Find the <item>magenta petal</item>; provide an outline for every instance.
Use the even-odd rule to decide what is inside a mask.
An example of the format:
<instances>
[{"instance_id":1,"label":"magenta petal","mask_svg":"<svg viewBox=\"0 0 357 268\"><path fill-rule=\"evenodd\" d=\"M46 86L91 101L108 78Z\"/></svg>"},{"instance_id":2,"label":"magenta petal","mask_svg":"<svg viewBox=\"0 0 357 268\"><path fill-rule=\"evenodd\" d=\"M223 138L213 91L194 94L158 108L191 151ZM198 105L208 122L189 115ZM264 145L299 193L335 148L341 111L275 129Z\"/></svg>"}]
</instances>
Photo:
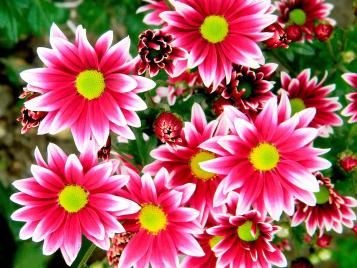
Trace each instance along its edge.
<instances>
[{"instance_id":1,"label":"magenta petal","mask_svg":"<svg viewBox=\"0 0 357 268\"><path fill-rule=\"evenodd\" d=\"M130 267L136 264L136 263L143 255L144 257L147 252L152 246L152 244L154 237L145 233L145 231L141 230L130 240L130 241L125 248L119 260L118 268L125 268Z\"/></svg>"},{"instance_id":2,"label":"magenta petal","mask_svg":"<svg viewBox=\"0 0 357 268\"><path fill-rule=\"evenodd\" d=\"M73 262L74 260L77 256L79 252L81 245L81 229L79 220L78 215L77 216L76 214L68 216L64 229L65 228L66 235L64 237L63 242L63 246L70 260Z\"/></svg>"},{"instance_id":3,"label":"magenta petal","mask_svg":"<svg viewBox=\"0 0 357 268\"><path fill-rule=\"evenodd\" d=\"M83 177L83 168L77 156L72 154L67 159L65 166L65 173L66 179L69 184L72 184L76 182L77 180L81 182Z\"/></svg>"},{"instance_id":4,"label":"magenta petal","mask_svg":"<svg viewBox=\"0 0 357 268\"><path fill-rule=\"evenodd\" d=\"M190 235L183 235L175 231L173 231L174 236L173 238L176 244L178 250L179 250L183 253L190 256L198 256L196 257L204 256L205 254L198 242Z\"/></svg>"},{"instance_id":5,"label":"magenta petal","mask_svg":"<svg viewBox=\"0 0 357 268\"><path fill-rule=\"evenodd\" d=\"M84 229L92 236L98 239L99 240L103 240L105 236L105 231L104 226L97 214L94 210L88 207L79 212L80 222L82 229Z\"/></svg>"}]
</instances>

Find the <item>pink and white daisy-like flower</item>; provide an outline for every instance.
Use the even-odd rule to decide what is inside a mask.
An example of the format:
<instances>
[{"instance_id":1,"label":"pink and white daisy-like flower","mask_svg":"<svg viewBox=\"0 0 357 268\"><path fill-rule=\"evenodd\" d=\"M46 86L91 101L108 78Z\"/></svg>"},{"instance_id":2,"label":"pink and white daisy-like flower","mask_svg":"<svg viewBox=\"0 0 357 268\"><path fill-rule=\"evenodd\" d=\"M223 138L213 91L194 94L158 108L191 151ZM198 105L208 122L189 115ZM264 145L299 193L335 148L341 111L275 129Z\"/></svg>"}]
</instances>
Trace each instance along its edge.
<instances>
[{"instance_id":1,"label":"pink and white daisy-like flower","mask_svg":"<svg viewBox=\"0 0 357 268\"><path fill-rule=\"evenodd\" d=\"M121 233L125 231L122 225L117 221L117 217L137 212L140 208L136 203L117 195L117 191L122 187L127 184L129 177L125 175L113 175L115 171L115 164L111 161L97 163L97 153L92 143L85 149L78 159L74 154L67 156L57 145L49 144L48 149L47 163L43 158L38 149L35 150L36 165L31 166L32 177L16 181L12 184L21 192L16 193L11 196L12 201L23 206L12 214L11 218L16 221L26 222L20 232L20 239L28 239L32 237L33 241L38 242L44 240L43 249L43 255L51 255L59 248L67 264L71 265L80 250L82 235L104 250L108 250L110 246L110 238L116 233Z\"/></svg>"},{"instance_id":2,"label":"pink and white daisy-like flower","mask_svg":"<svg viewBox=\"0 0 357 268\"><path fill-rule=\"evenodd\" d=\"M179 262L178 255L181 253L191 256L203 256L204 253L194 236L202 233L202 228L198 223L197 219L199 214L198 211L192 208L186 207L188 201L195 189L195 185L191 184L187 184L175 189L168 186L169 175L165 169L161 169L153 179L147 174L143 175L141 178L135 173L129 171L131 178L127 186L127 197L140 204L141 208L139 212L129 216L122 217L126 230L135 234L130 240L123 251L119 261L118 268L135 267L148 267L150 263L152 268L171 267L178 267Z\"/></svg>"},{"instance_id":3,"label":"pink and white daisy-like flower","mask_svg":"<svg viewBox=\"0 0 357 268\"><path fill-rule=\"evenodd\" d=\"M291 108L287 96L283 93L278 107L276 97L269 100L261 112L255 119L249 120L244 114L232 107L227 106L224 115L231 131L230 135L224 137L212 138L199 146L203 149L215 153L217 157L200 165L203 170L225 176L216 191L214 199L215 205L220 205L226 202L227 194L232 191L239 192L239 205L237 209L237 214L245 214L252 206L264 215L267 211L277 221L283 211L292 216L294 210L294 202L295 198L314 206L316 201L313 193L319 190L318 182L311 173L330 167L330 163L318 156L328 151L312 147L312 141L317 137L317 129L307 127L315 116L315 109L308 108L290 118Z\"/></svg>"},{"instance_id":4,"label":"pink and white daisy-like flower","mask_svg":"<svg viewBox=\"0 0 357 268\"><path fill-rule=\"evenodd\" d=\"M267 0L248 1L242 0L238 0L234 1L228 0L215 1L207 0L198 1L194 0L184 0L180 1L170 1L176 10L161 13L160 17L167 23L163 30L175 36L175 42L178 47L182 47L191 54L188 63L190 68L198 66L199 73L205 85L208 87L213 84L214 89L218 86L225 77L229 83L232 71L232 64L244 65L249 67L258 68L260 64L264 64L264 57L257 43L266 40L272 36L273 33L263 32L264 29L276 21L276 16L271 14L272 10L271 1Z\"/></svg>"},{"instance_id":5,"label":"pink and white daisy-like flower","mask_svg":"<svg viewBox=\"0 0 357 268\"><path fill-rule=\"evenodd\" d=\"M218 224L215 226L207 229L207 232L215 237L219 241L212 249L216 254L218 258L217 263L217 267L259 267L263 268L270 267L273 265L280 267L285 267L287 262L285 257L278 248L271 243L274 234L279 230L278 226L271 225L259 212L254 210L248 212L243 215L225 215L223 214L218 217Z\"/></svg>"},{"instance_id":6,"label":"pink and white daisy-like flower","mask_svg":"<svg viewBox=\"0 0 357 268\"><path fill-rule=\"evenodd\" d=\"M292 110L292 115L307 108L316 108L316 114L309 126L315 128L337 126L341 126L343 123L342 118L335 113L343 107L338 101L338 97L327 97L335 88L335 84L329 85L323 85L326 79L327 73L324 78L319 82L317 77L311 77L311 69L304 69L296 78L292 78L286 73L282 71L281 78L281 86L288 94Z\"/></svg>"},{"instance_id":7,"label":"pink and white daisy-like flower","mask_svg":"<svg viewBox=\"0 0 357 268\"><path fill-rule=\"evenodd\" d=\"M90 139L95 140L99 147L105 146L110 130L115 133L126 138L132 139L136 138L128 126L139 127L141 123L136 111L145 110L147 106L137 94L151 89L156 85L153 81L139 76L131 75L135 68L135 61L129 55L130 39L126 38L111 47L113 36L112 31L107 32L99 38L94 47L88 42L85 29L81 26L77 27L75 42L71 43L54 23L51 28L50 39L52 49L44 48L38 48L38 55L46 67L27 70L19 75L28 83L27 88L31 91L42 94L27 101L24 106L29 110L49 112L39 125L38 134L55 134L67 128L71 128L74 140L78 148L82 151Z\"/></svg>"},{"instance_id":8,"label":"pink and white daisy-like flower","mask_svg":"<svg viewBox=\"0 0 357 268\"><path fill-rule=\"evenodd\" d=\"M347 94L346 97L351 103L342 111L342 115L347 116L351 116L351 117L348 122L350 123L354 123L357 122L357 92L354 92ZM347 73L342 76L345 81L354 88L357 89L357 73Z\"/></svg>"},{"instance_id":9,"label":"pink and white daisy-like flower","mask_svg":"<svg viewBox=\"0 0 357 268\"><path fill-rule=\"evenodd\" d=\"M342 233L343 225L349 228L353 228L354 224L353 221L356 220L356 216L352 208L357 207L357 200L352 197L342 196L335 190L329 178L324 176L319 172L316 176L319 182L320 186L319 192L315 193L317 205L313 206L310 206L301 202L297 202L297 209L292 219L292 226L296 226L304 222L308 233L311 237L315 232L317 228L323 236L324 230L329 231L332 229L338 233Z\"/></svg>"},{"instance_id":10,"label":"pink and white daisy-like flower","mask_svg":"<svg viewBox=\"0 0 357 268\"><path fill-rule=\"evenodd\" d=\"M160 25L164 23L162 19L161 20L160 15L162 12L170 10L165 0L143 0L143 1L148 3L141 7L137 10L137 13L141 13L151 11L144 17L143 22L149 25Z\"/></svg>"},{"instance_id":11,"label":"pink and white daisy-like flower","mask_svg":"<svg viewBox=\"0 0 357 268\"><path fill-rule=\"evenodd\" d=\"M212 216L221 209L213 207L213 196L221 178L214 173L207 172L200 168L200 163L207 160L213 159L217 156L213 153L199 148L200 144L215 136L226 135L226 129L219 119L208 123L203 110L198 104L193 104L191 122L186 122L183 129L182 142L173 147L168 144L162 145L158 148L153 150L150 155L156 160L144 168L144 172L155 174L163 167L167 169L170 174L170 187L176 187L181 186L187 183L194 183L197 187L189 202L192 207L200 211L200 221L204 224L210 215Z\"/></svg>"}]
</instances>

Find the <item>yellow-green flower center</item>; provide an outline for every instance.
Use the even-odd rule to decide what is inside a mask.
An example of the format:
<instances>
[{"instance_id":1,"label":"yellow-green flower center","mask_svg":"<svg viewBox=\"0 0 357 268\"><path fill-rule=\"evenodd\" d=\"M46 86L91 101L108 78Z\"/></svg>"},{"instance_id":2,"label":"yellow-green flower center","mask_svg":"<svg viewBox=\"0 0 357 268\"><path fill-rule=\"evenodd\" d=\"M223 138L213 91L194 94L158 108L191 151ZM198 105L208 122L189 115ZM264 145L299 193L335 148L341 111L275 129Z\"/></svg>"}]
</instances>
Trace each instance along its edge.
<instances>
[{"instance_id":1,"label":"yellow-green flower center","mask_svg":"<svg viewBox=\"0 0 357 268\"><path fill-rule=\"evenodd\" d=\"M306 107L303 100L299 98L294 98L290 100L291 108L292 115L294 115L294 114L299 112L305 109Z\"/></svg>"},{"instance_id":2,"label":"yellow-green flower center","mask_svg":"<svg viewBox=\"0 0 357 268\"><path fill-rule=\"evenodd\" d=\"M237 232L240 239L247 242L251 242L256 240L259 238L260 234L260 230L257 228L254 237L251 231L252 229L252 221L246 221L244 224L238 227Z\"/></svg>"},{"instance_id":3,"label":"yellow-green flower center","mask_svg":"<svg viewBox=\"0 0 357 268\"><path fill-rule=\"evenodd\" d=\"M329 189L325 186L324 185L320 185L320 188L319 192L314 193L314 194L316 198L316 203L319 204L324 204L328 202L329 200L330 193Z\"/></svg>"},{"instance_id":4,"label":"yellow-green flower center","mask_svg":"<svg viewBox=\"0 0 357 268\"><path fill-rule=\"evenodd\" d=\"M280 155L276 147L273 145L269 143L262 143L257 146L253 148L250 154L249 159L251 163L256 170L263 171L268 171L274 169L277 165L280 159Z\"/></svg>"},{"instance_id":5,"label":"yellow-green flower center","mask_svg":"<svg viewBox=\"0 0 357 268\"><path fill-rule=\"evenodd\" d=\"M216 236L212 237L209 241L209 245L211 249L219 243L223 238L222 236Z\"/></svg>"},{"instance_id":6,"label":"yellow-green flower center","mask_svg":"<svg viewBox=\"0 0 357 268\"><path fill-rule=\"evenodd\" d=\"M68 212L71 213L76 213L80 211L81 209L85 207L88 202L88 192L80 186L76 185L68 185L60 192L58 200L59 204Z\"/></svg>"},{"instance_id":7,"label":"yellow-green flower center","mask_svg":"<svg viewBox=\"0 0 357 268\"><path fill-rule=\"evenodd\" d=\"M146 230L152 234L157 235L160 231L165 229L167 224L167 217L165 213L160 207L150 204L144 204L142 208L139 215L139 222L142 228Z\"/></svg>"},{"instance_id":8,"label":"yellow-green flower center","mask_svg":"<svg viewBox=\"0 0 357 268\"><path fill-rule=\"evenodd\" d=\"M209 42L214 44L219 43L225 40L226 36L228 35L229 27L227 20L222 16L213 15L206 17L203 23L200 28L201 36Z\"/></svg>"},{"instance_id":9,"label":"yellow-green flower center","mask_svg":"<svg viewBox=\"0 0 357 268\"><path fill-rule=\"evenodd\" d=\"M87 71L82 71L77 77L75 83L76 88L78 93L88 100L92 100L97 98L101 96L101 95L104 91L105 87L105 81L104 77L102 73L96 70L85 70Z\"/></svg>"},{"instance_id":10,"label":"yellow-green flower center","mask_svg":"<svg viewBox=\"0 0 357 268\"><path fill-rule=\"evenodd\" d=\"M206 181L213 178L216 174L208 172L204 170L200 167L200 163L206 161L210 160L215 159L215 155L212 153L205 151L200 151L191 158L190 165L192 174L197 178L202 180Z\"/></svg>"},{"instance_id":11,"label":"yellow-green flower center","mask_svg":"<svg viewBox=\"0 0 357 268\"><path fill-rule=\"evenodd\" d=\"M289 17L290 21L300 26L304 25L306 21L307 16L306 15L305 11L301 9L298 8L293 10L289 13Z\"/></svg>"}]
</instances>

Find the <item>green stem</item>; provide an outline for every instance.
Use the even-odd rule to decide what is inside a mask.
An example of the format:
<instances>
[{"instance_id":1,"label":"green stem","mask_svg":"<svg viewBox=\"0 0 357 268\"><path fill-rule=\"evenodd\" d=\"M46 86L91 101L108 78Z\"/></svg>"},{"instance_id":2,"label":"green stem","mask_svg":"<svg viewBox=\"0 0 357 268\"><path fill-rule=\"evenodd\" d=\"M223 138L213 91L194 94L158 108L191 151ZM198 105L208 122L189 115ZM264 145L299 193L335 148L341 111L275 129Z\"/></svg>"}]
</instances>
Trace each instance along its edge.
<instances>
[{"instance_id":1,"label":"green stem","mask_svg":"<svg viewBox=\"0 0 357 268\"><path fill-rule=\"evenodd\" d=\"M340 63L336 57L335 53L334 53L332 45L330 39L326 42L327 44L328 50L335 64L337 69L344 73L348 72L348 71L345 67L345 66Z\"/></svg>"},{"instance_id":2,"label":"green stem","mask_svg":"<svg viewBox=\"0 0 357 268\"><path fill-rule=\"evenodd\" d=\"M91 244L89 248L88 248L80 262L77 267L77 268L81 268L86 267L86 265L89 259L93 253L96 248L97 247L93 244Z\"/></svg>"}]
</instances>

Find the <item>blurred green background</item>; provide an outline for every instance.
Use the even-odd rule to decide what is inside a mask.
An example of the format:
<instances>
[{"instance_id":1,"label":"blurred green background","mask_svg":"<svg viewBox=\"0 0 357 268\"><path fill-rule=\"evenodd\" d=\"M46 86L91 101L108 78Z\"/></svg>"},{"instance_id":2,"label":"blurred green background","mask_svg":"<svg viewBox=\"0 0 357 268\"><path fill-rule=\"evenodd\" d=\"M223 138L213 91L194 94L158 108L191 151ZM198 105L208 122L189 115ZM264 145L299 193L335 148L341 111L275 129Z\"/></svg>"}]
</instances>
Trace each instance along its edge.
<instances>
[{"instance_id":1,"label":"blurred green background","mask_svg":"<svg viewBox=\"0 0 357 268\"><path fill-rule=\"evenodd\" d=\"M140 0L85 0L63 1L37 0L0 0L0 267L30 268L53 267L67 267L59 253L49 257L43 256L41 250L41 243L34 243L30 241L19 241L18 232L22 224L13 222L8 218L16 206L9 201L9 197L13 190L10 184L13 180L26 177L29 173L29 168L33 160L33 151L36 145L43 152L49 142L55 142L65 149L68 153L76 151L69 133L65 132L55 136L37 136L34 129L25 135L20 134L21 125L16 121L23 103L18 97L24 85L18 75L21 70L41 66L41 63L36 55L36 48L40 46L48 47L48 36L51 23L55 22L69 37L73 37L73 29L81 23L86 29L89 39L93 42L100 35L110 29L114 31L116 41L128 35L132 38L131 53L136 54L137 38L140 32L149 27L142 24L143 14L136 14L137 8L142 4ZM293 44L289 50L278 49L272 54L267 53L268 61L284 63L280 68L289 70L295 74L310 66L320 78L326 68L333 69L327 81L338 85L336 92L344 106L346 102L343 96L350 89L340 78L342 67L351 71L357 72L357 60L345 61L345 52L357 53L357 27L350 26L357 20L353 15L352 0L330 0L336 5L332 17L336 19L341 29L337 29L329 46L320 42L309 44ZM356 237L350 230L344 235L334 239L329 253L333 255L325 261L320 255L318 267L357 267L357 248ZM347 125L339 129L331 139L322 139L317 142L322 147L333 147L328 159L335 163L337 154L348 147L353 148L357 151L356 125ZM295 241L300 247L286 253L290 260L300 256L313 256L323 254L311 247L299 245L303 244L304 228L294 228ZM331 169L329 174L339 178L334 182L341 193L356 196L355 178ZM197 94L186 104L178 103L172 110L178 112L186 106L188 113L183 115L184 118L189 116L190 106L194 101L201 101L204 96ZM106 267L105 263L96 261L105 258L105 253L97 250L89 262L92 268ZM148 154L151 148L143 146L144 153ZM337 68L342 61L341 68Z\"/></svg>"}]
</instances>

